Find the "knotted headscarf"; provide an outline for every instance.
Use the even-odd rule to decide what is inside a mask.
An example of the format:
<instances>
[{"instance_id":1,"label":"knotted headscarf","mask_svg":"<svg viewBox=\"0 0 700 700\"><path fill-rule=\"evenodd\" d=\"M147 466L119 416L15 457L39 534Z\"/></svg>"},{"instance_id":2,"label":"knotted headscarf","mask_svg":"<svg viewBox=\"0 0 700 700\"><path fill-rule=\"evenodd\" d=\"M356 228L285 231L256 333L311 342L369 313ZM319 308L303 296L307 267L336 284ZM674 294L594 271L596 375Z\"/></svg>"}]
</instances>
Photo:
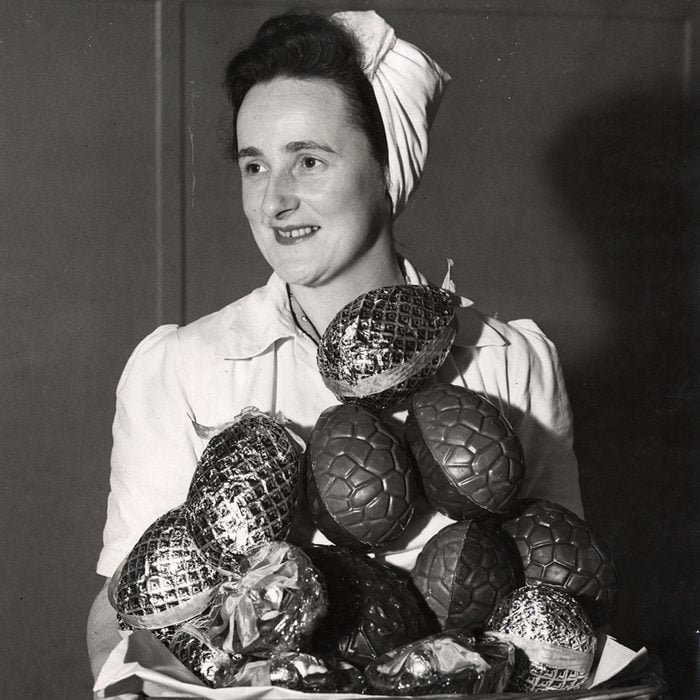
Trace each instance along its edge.
<instances>
[{"instance_id":1,"label":"knotted headscarf","mask_svg":"<svg viewBox=\"0 0 700 700\"><path fill-rule=\"evenodd\" d=\"M394 219L402 211L421 178L428 153L428 133L443 93L451 77L428 56L414 45L397 38L392 27L373 11L336 12L332 17L344 25L355 38L362 52L363 70L373 89L383 121L388 145L389 167L389 192L392 202Z\"/></svg>"}]
</instances>

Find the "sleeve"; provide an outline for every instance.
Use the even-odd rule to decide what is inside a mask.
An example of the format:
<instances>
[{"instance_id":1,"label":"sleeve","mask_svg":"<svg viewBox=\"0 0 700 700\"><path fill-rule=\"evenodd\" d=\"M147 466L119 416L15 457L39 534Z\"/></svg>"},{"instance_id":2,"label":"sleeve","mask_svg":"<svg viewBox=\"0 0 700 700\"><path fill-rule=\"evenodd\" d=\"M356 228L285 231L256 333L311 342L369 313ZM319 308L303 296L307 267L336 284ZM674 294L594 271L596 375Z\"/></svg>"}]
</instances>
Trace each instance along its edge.
<instances>
[{"instance_id":1,"label":"sleeve","mask_svg":"<svg viewBox=\"0 0 700 700\"><path fill-rule=\"evenodd\" d=\"M522 342L513 342L509 348L508 368L510 403L514 409L513 426L522 444L525 457L526 475L521 497L544 499L556 502L584 517L576 458L573 449L573 419L562 372L555 346L532 320L510 321L509 326L519 332Z\"/></svg>"},{"instance_id":2,"label":"sleeve","mask_svg":"<svg viewBox=\"0 0 700 700\"><path fill-rule=\"evenodd\" d=\"M197 459L197 440L189 418L193 414L187 398L186 384L177 326L160 326L138 345L127 363L117 388L111 460L110 487L102 550L98 559L97 573L109 577L146 529L157 517L184 502Z\"/></svg>"}]
</instances>

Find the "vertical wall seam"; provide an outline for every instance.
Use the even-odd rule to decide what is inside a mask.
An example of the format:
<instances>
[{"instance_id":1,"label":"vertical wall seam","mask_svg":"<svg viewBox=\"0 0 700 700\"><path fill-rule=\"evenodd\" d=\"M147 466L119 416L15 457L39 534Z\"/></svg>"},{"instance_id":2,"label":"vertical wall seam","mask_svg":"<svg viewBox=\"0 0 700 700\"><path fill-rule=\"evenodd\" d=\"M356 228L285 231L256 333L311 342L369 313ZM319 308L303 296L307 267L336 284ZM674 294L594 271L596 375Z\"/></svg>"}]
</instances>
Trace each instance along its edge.
<instances>
[{"instance_id":1,"label":"vertical wall seam","mask_svg":"<svg viewBox=\"0 0 700 700\"><path fill-rule=\"evenodd\" d=\"M156 293L155 306L157 325L164 324L164 280L163 202L163 146L162 142L163 134L163 64L162 35L163 31L162 20L162 0L155 0L154 7L154 196L155 274Z\"/></svg>"},{"instance_id":2,"label":"vertical wall seam","mask_svg":"<svg viewBox=\"0 0 700 700\"><path fill-rule=\"evenodd\" d=\"M693 74L693 41L695 29L693 25L693 18L689 16L684 20L683 31L683 45L682 68L682 84L683 96L687 99L691 97Z\"/></svg>"},{"instance_id":3,"label":"vertical wall seam","mask_svg":"<svg viewBox=\"0 0 700 700\"><path fill-rule=\"evenodd\" d=\"M187 161L186 108L186 89L185 85L186 75L186 3L181 0L178 7L179 41L179 69L178 78L179 100L179 112L180 168L180 279L180 323L185 323L187 319L187 230L188 212L186 190Z\"/></svg>"}]
</instances>

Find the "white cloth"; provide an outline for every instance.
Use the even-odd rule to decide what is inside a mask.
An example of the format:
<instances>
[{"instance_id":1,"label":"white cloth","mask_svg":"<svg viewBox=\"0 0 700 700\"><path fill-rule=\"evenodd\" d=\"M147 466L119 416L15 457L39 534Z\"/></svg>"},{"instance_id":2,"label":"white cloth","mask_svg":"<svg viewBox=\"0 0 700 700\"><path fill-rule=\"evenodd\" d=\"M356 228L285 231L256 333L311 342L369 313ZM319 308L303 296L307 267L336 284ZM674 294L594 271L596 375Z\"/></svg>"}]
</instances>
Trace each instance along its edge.
<instances>
[{"instance_id":1,"label":"white cloth","mask_svg":"<svg viewBox=\"0 0 700 700\"><path fill-rule=\"evenodd\" d=\"M249 405L273 413L281 412L290 422L290 427L306 440L321 411L338 401L324 385L316 365L316 347L293 323L284 283L274 272L267 285L221 310L180 328L170 325L159 327L139 344L128 362L118 385L107 519L97 572L109 577L149 524L166 511L184 502L197 461L207 442L195 434L191 419L208 426L224 424ZM582 515L577 466L572 447L571 415L555 348L531 320L504 323L481 315L471 307L460 310L458 335L452 353L438 374L438 380L461 384L490 398L510 421L523 444L527 474L521 496L554 500ZM422 504L417 517L385 560L409 570L425 541L451 520ZM425 279L405 260L405 272L410 283L423 283ZM311 527L299 522L299 537ZM402 421L406 414L396 413L395 420ZM319 532L313 540L326 542Z\"/></svg>"},{"instance_id":2,"label":"white cloth","mask_svg":"<svg viewBox=\"0 0 700 700\"><path fill-rule=\"evenodd\" d=\"M362 51L363 70L373 89L383 121L388 144L389 164L389 193L392 199L394 219L403 210L409 198L418 185L423 172L428 151L428 134L443 93L451 77L434 61L417 47L396 37L394 30L375 11L336 12L332 17L342 23L355 37Z\"/></svg>"}]
</instances>

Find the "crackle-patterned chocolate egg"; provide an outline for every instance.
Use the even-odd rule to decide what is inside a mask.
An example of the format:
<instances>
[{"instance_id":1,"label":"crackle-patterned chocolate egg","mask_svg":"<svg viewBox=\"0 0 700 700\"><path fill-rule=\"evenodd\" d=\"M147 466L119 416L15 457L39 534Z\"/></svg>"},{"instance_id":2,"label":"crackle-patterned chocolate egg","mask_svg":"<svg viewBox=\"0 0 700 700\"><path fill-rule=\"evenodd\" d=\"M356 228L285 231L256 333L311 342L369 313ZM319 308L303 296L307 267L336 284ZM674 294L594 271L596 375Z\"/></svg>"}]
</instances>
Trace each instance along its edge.
<instances>
[{"instance_id":1,"label":"crackle-patterned chocolate egg","mask_svg":"<svg viewBox=\"0 0 700 700\"><path fill-rule=\"evenodd\" d=\"M185 506L188 525L194 542L212 564L227 570L235 570L243 555L268 542L285 539L291 527L296 504L301 455L291 435L278 421L258 410L246 410L234 419L233 423L211 438L199 461L189 489Z\"/></svg>"},{"instance_id":2,"label":"crackle-patterned chocolate egg","mask_svg":"<svg viewBox=\"0 0 700 700\"><path fill-rule=\"evenodd\" d=\"M180 506L164 514L148 527L110 581L109 598L125 627L133 629L163 629L163 634L156 635L167 643L174 626L196 616L207 607L222 577L217 572L199 552L188 530L184 513L184 507Z\"/></svg>"},{"instance_id":3,"label":"crackle-patterned chocolate egg","mask_svg":"<svg viewBox=\"0 0 700 700\"><path fill-rule=\"evenodd\" d=\"M446 290L427 285L400 285L380 288L363 294L342 308L328 326L319 344L317 361L320 373L327 386L342 402L361 404L373 409L380 410L397 402L411 394L439 369L449 353L456 333L455 296Z\"/></svg>"},{"instance_id":4,"label":"crackle-patterned chocolate egg","mask_svg":"<svg viewBox=\"0 0 700 700\"><path fill-rule=\"evenodd\" d=\"M498 603L488 623L488 631L499 639L511 642L515 647L515 663L509 689L522 692L556 690L571 690L581 687L588 677L592 668L596 646L596 637L589 619L582 608L574 598L560 589L544 584L525 586L515 590Z\"/></svg>"},{"instance_id":5,"label":"crackle-patterned chocolate egg","mask_svg":"<svg viewBox=\"0 0 700 700\"><path fill-rule=\"evenodd\" d=\"M400 441L382 419L363 407L355 405L338 405L325 410L320 416L310 437L306 453L308 502L312 517L318 528L335 544L359 551L380 548L395 540L404 530L413 516L417 484L411 457Z\"/></svg>"},{"instance_id":6,"label":"crackle-patterned chocolate egg","mask_svg":"<svg viewBox=\"0 0 700 700\"><path fill-rule=\"evenodd\" d=\"M508 511L516 497L522 483L525 469L521 445L511 426L497 408L482 396L463 387L449 384L434 384L419 391L411 398L406 426L407 438L419 468L424 492L433 507L454 519L481 519Z\"/></svg>"},{"instance_id":7,"label":"crackle-patterned chocolate egg","mask_svg":"<svg viewBox=\"0 0 700 700\"><path fill-rule=\"evenodd\" d=\"M519 585L518 573L519 565L507 541L497 534L471 520L465 520L446 526L432 537L424 546L411 573L413 582L437 617L442 629L457 628L468 631L481 627L492 613L497 602Z\"/></svg>"},{"instance_id":8,"label":"crackle-patterned chocolate egg","mask_svg":"<svg viewBox=\"0 0 700 700\"><path fill-rule=\"evenodd\" d=\"M563 505L543 500L532 502L519 515L503 524L502 528L513 540L521 556L526 582L531 583L541 582L560 587L574 596L583 606L595 626L604 624L610 620L617 604L618 588L618 577L612 556L608 549L587 523Z\"/></svg>"},{"instance_id":9,"label":"crackle-patterned chocolate egg","mask_svg":"<svg viewBox=\"0 0 700 700\"><path fill-rule=\"evenodd\" d=\"M341 658L358 667L362 668L374 658L397 646L422 638L438 630L437 622L407 577L391 567L377 562L363 555L340 547L315 545L304 548L325 579L328 592L328 613L313 635L311 642L311 652L326 656Z\"/></svg>"}]
</instances>

